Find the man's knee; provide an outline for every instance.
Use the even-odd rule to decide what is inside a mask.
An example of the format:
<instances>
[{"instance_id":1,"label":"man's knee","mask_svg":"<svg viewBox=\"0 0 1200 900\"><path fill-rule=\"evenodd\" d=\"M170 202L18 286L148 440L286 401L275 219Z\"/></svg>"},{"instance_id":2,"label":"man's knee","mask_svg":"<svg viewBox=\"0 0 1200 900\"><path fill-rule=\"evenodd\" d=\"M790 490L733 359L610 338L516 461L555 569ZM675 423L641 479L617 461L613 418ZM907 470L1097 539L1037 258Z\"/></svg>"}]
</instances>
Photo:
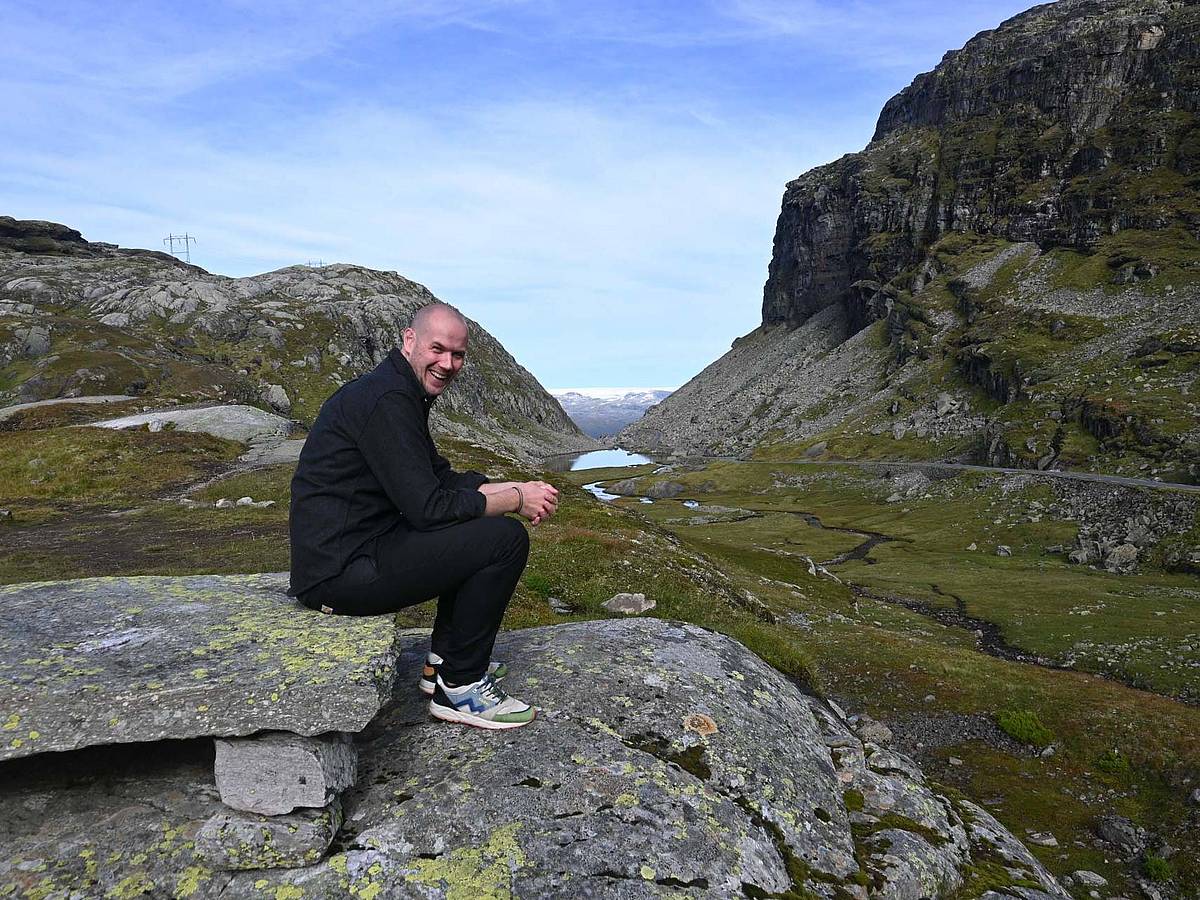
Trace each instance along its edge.
<instances>
[{"instance_id":1,"label":"man's knee","mask_svg":"<svg viewBox=\"0 0 1200 900\"><path fill-rule=\"evenodd\" d=\"M518 557L523 561L528 558L529 546L529 536L526 528L519 520L505 516L484 519L489 525L489 530L497 551L507 557Z\"/></svg>"}]
</instances>

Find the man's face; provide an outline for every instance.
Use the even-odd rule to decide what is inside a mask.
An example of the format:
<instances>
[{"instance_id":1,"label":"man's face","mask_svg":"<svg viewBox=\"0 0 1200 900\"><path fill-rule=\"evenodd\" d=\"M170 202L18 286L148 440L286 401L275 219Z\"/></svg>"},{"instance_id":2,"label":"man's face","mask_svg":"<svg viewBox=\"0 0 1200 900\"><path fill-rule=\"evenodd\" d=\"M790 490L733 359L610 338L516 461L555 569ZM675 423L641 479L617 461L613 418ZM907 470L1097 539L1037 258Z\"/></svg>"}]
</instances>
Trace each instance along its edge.
<instances>
[{"instance_id":1,"label":"man's face","mask_svg":"<svg viewBox=\"0 0 1200 900\"><path fill-rule=\"evenodd\" d=\"M402 352L408 360L426 393L431 396L438 396L458 374L464 364L468 337L465 325L452 313L436 311L421 324L419 332L410 327L404 330Z\"/></svg>"}]
</instances>

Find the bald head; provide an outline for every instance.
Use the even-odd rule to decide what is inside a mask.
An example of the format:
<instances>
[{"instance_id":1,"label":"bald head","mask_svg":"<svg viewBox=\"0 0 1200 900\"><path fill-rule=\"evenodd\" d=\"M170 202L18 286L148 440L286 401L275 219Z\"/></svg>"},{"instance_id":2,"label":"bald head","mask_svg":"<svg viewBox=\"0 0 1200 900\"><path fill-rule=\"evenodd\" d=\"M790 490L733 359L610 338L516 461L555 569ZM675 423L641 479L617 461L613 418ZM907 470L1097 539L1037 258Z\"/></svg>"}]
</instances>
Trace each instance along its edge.
<instances>
[{"instance_id":1,"label":"bald head","mask_svg":"<svg viewBox=\"0 0 1200 900\"><path fill-rule=\"evenodd\" d=\"M467 321L460 311L451 305L440 301L435 301L417 310L413 317L410 327L417 333L423 333L427 331L434 320L446 317L457 322L465 331L467 327Z\"/></svg>"},{"instance_id":2,"label":"bald head","mask_svg":"<svg viewBox=\"0 0 1200 900\"><path fill-rule=\"evenodd\" d=\"M401 353L407 359L426 394L432 397L438 396L458 374L464 364L468 340L468 330L466 320L458 310L447 304L436 302L422 308L414 315L411 326L404 330Z\"/></svg>"}]
</instances>

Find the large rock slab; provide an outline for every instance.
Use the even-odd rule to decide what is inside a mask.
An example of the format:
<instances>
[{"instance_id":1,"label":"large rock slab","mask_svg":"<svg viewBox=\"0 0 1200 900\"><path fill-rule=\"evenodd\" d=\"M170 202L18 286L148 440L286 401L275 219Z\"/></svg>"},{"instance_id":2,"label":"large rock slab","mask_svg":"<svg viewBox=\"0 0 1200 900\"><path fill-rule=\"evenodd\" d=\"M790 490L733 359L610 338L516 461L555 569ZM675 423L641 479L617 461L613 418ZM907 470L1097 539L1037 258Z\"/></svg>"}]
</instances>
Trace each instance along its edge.
<instances>
[{"instance_id":1,"label":"large rock slab","mask_svg":"<svg viewBox=\"0 0 1200 900\"><path fill-rule=\"evenodd\" d=\"M291 421L276 414L246 405L220 405L200 408L169 408L92 423L89 427L120 429L148 427L152 432L171 427L180 431L204 433L220 438L247 443L278 443L288 438L294 427Z\"/></svg>"},{"instance_id":2,"label":"large rock slab","mask_svg":"<svg viewBox=\"0 0 1200 900\"><path fill-rule=\"evenodd\" d=\"M185 743L128 748L148 761L115 762L116 747L14 761L0 772L0 894L42 889L46 896L102 896L138 885L147 895L233 898L444 898L465 897L590 898L785 896L916 899L975 887L969 861L988 862L988 885L998 897L1068 898L1012 835L980 808L934 794L908 759L862 741L833 710L808 697L735 641L697 628L648 618L580 623L502 634L496 652L510 663L509 689L545 708L534 725L509 732L485 732L431 720L426 701L407 680L398 681L394 699L359 736L360 778L343 799L346 818L326 859L304 868L219 873L196 855L197 832L222 811L202 762ZM403 636L402 666L418 667L427 646L423 636ZM990 879L1010 865L1014 887L1005 892Z\"/></svg>"},{"instance_id":3,"label":"large rock slab","mask_svg":"<svg viewBox=\"0 0 1200 900\"><path fill-rule=\"evenodd\" d=\"M389 694L397 657L396 632L392 617L337 617L311 612L286 596L287 575L102 578L0 587L0 728L0 759L96 745L200 736L240 736L268 729L315 735L330 731L359 731L371 720Z\"/></svg>"}]
</instances>

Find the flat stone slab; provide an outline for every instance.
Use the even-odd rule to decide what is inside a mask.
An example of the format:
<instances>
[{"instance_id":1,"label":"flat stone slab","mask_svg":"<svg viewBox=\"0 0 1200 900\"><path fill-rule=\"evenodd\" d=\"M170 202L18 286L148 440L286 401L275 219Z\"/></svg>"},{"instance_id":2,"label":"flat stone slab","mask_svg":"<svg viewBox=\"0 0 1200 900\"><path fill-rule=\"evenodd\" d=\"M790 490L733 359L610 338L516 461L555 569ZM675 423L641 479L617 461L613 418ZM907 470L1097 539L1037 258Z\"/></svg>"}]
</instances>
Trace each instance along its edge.
<instances>
[{"instance_id":1,"label":"flat stone slab","mask_svg":"<svg viewBox=\"0 0 1200 900\"><path fill-rule=\"evenodd\" d=\"M308 610L286 596L287 574L105 578L0 586L0 745L0 759L106 744L204 736L242 736L269 729L312 735L333 731L358 732L371 720L389 694L398 654L394 618L326 616Z\"/></svg>"},{"instance_id":2,"label":"flat stone slab","mask_svg":"<svg viewBox=\"0 0 1200 900\"><path fill-rule=\"evenodd\" d=\"M289 419L248 405L221 405L201 408L169 408L93 423L88 426L116 429L138 428L147 426L154 431L170 426L180 431L205 433L216 437L246 443L274 443L285 440L292 432L293 426Z\"/></svg>"}]
</instances>

